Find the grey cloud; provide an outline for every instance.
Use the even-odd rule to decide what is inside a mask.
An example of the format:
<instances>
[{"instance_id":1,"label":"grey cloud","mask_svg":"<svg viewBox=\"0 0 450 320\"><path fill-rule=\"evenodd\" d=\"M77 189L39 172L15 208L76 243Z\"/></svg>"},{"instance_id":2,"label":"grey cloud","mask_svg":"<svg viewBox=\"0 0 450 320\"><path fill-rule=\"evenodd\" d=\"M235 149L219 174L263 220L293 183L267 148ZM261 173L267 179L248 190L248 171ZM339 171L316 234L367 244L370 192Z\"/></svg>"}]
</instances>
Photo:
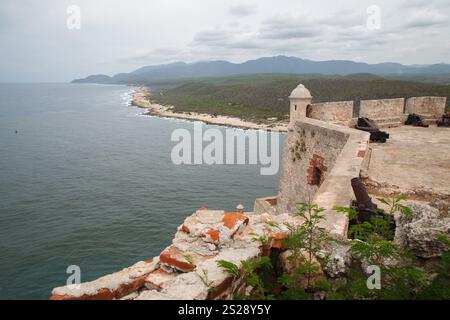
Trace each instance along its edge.
<instances>
[{"instance_id":1,"label":"grey cloud","mask_svg":"<svg viewBox=\"0 0 450 320\"><path fill-rule=\"evenodd\" d=\"M321 27L313 22L307 17L294 17L288 14L286 15L277 15L262 22L259 32L261 39L283 40L312 38L321 34Z\"/></svg>"},{"instance_id":2,"label":"grey cloud","mask_svg":"<svg viewBox=\"0 0 450 320\"><path fill-rule=\"evenodd\" d=\"M409 28L421 28L430 27L446 23L448 22L448 17L435 10L423 10L415 12L408 17L402 27Z\"/></svg>"},{"instance_id":3,"label":"grey cloud","mask_svg":"<svg viewBox=\"0 0 450 320\"><path fill-rule=\"evenodd\" d=\"M229 9L229 13L232 15L241 17L245 16L249 16L254 14L258 11L257 10L256 6L252 5L237 5L239 6L234 6Z\"/></svg>"},{"instance_id":4,"label":"grey cloud","mask_svg":"<svg viewBox=\"0 0 450 320\"><path fill-rule=\"evenodd\" d=\"M230 35L229 35L227 30L209 30L207 31L203 31L195 35L194 40L195 42L202 43L212 43L223 42L229 40L230 40Z\"/></svg>"},{"instance_id":5,"label":"grey cloud","mask_svg":"<svg viewBox=\"0 0 450 320\"><path fill-rule=\"evenodd\" d=\"M126 2L119 0L48 0L44 1L26 0L0 0L0 80L21 79L28 81L66 81L92 73L112 74L147 65L178 61L188 61L219 59L242 61L247 59L280 54L297 56L314 60L327 59L350 59L354 57L369 62L378 62L392 60L405 63L431 63L439 61L448 62L450 24L447 18L450 14L450 0L376 0L381 9L381 30L368 30L366 26L367 15L366 8L375 2L370 0L348 0L341 2L331 0L317 1L281 0L273 1L240 1L248 5L232 6L210 0L207 7L204 0L171 0L169 5L166 0L135 0ZM66 6L75 3L82 7L82 30L69 32L66 27ZM419 43L425 49L415 50Z\"/></svg>"},{"instance_id":6,"label":"grey cloud","mask_svg":"<svg viewBox=\"0 0 450 320\"><path fill-rule=\"evenodd\" d=\"M159 48L143 53L120 58L116 61L122 64L139 65L145 65L151 63L156 63L174 61L182 60L189 56L189 52L185 49L183 50L175 48Z\"/></svg>"},{"instance_id":7,"label":"grey cloud","mask_svg":"<svg viewBox=\"0 0 450 320\"><path fill-rule=\"evenodd\" d=\"M268 30L262 33L261 38L266 39L275 39L279 40L286 39L298 39L309 38L314 37L320 35L320 30L316 29L308 28L303 28L287 28Z\"/></svg>"}]
</instances>

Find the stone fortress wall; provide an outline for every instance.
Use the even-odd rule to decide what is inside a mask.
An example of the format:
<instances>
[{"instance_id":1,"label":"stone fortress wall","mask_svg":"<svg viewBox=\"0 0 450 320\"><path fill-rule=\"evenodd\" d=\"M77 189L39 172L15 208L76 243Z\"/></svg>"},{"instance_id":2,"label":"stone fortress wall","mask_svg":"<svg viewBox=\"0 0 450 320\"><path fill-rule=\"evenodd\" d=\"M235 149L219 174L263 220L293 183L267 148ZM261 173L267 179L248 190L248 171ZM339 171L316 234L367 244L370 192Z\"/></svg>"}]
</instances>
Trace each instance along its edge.
<instances>
[{"instance_id":1,"label":"stone fortress wall","mask_svg":"<svg viewBox=\"0 0 450 320\"><path fill-rule=\"evenodd\" d=\"M405 98L399 98L397 99L390 99L368 100L362 100L360 103L359 117L362 117L372 119L378 126L383 127L394 127L401 126L407 118L404 116Z\"/></svg>"},{"instance_id":2,"label":"stone fortress wall","mask_svg":"<svg viewBox=\"0 0 450 320\"><path fill-rule=\"evenodd\" d=\"M414 113L424 115L429 115L434 118L438 119L444 114L446 105L446 97L435 97L429 96L427 97L415 97L407 99L405 109L406 113L410 114Z\"/></svg>"},{"instance_id":3,"label":"stone fortress wall","mask_svg":"<svg viewBox=\"0 0 450 320\"><path fill-rule=\"evenodd\" d=\"M445 112L446 102L446 97L433 97L413 97L406 99L402 98L390 99L366 100L361 100L357 117L364 117L373 120L380 128L397 127L402 126L409 114L417 114L423 117L425 123L431 124L435 124ZM341 102L333 102L317 103L308 105L306 115L309 118L337 124L352 127L356 124L357 118L353 118L354 101L343 101Z\"/></svg>"},{"instance_id":4,"label":"stone fortress wall","mask_svg":"<svg viewBox=\"0 0 450 320\"><path fill-rule=\"evenodd\" d=\"M283 169L280 181L280 187L278 201L278 210L281 212L294 212L296 209L296 203L301 202L307 203L310 198L312 199L321 185L329 175L340 153L348 138L348 134L326 125L321 125L320 121L303 121L296 123L293 129L286 137L283 158Z\"/></svg>"},{"instance_id":5,"label":"stone fortress wall","mask_svg":"<svg viewBox=\"0 0 450 320\"><path fill-rule=\"evenodd\" d=\"M94 300L103 299L140 300L180 300L231 299L237 294L244 294L248 289L240 278L233 278L216 263L221 259L238 264L242 261L269 254L271 250L284 250L283 241L290 233L286 225L297 226L302 223L302 219L294 215L297 202L312 202L325 209L322 227L331 235L339 239L347 238L348 215L334 211L335 206L349 206L353 198L351 179L358 176L367 162L369 146L369 133L350 128L352 120L353 102L311 104L312 95L301 83L290 95L291 107L290 122L284 148L279 194L274 196L256 199L253 212L245 212L240 205L235 212L201 208L191 215L178 227L171 245L164 249L159 256L138 263L120 271L80 285L53 288L51 300ZM383 117L385 112L400 112L400 101L364 102L363 113ZM422 111L430 100L434 107L427 107L427 112L440 112L446 99L421 99L409 100L408 110ZM269 237L272 241L264 245L256 241L254 237ZM324 272L332 272L333 266L324 266ZM377 113L371 109L381 107L384 111Z\"/></svg>"},{"instance_id":6,"label":"stone fortress wall","mask_svg":"<svg viewBox=\"0 0 450 320\"><path fill-rule=\"evenodd\" d=\"M331 102L317 103L309 105L307 109L306 116L309 118L338 124L348 126L352 118L353 113L353 109L354 101L342 101L340 102Z\"/></svg>"}]
</instances>

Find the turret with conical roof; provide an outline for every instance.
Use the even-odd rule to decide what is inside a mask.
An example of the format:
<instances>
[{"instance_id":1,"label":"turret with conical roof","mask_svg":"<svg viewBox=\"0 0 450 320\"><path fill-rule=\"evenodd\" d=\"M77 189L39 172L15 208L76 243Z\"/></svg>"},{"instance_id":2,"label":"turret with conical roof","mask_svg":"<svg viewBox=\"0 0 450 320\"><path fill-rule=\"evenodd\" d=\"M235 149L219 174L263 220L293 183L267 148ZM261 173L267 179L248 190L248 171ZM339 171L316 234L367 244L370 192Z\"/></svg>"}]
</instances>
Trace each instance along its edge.
<instances>
[{"instance_id":1,"label":"turret with conical roof","mask_svg":"<svg viewBox=\"0 0 450 320\"><path fill-rule=\"evenodd\" d=\"M299 84L292 92L289 97L290 101L290 121L289 128L293 127L296 121L306 117L306 112L307 106L312 102L312 97L310 92L303 84Z\"/></svg>"}]
</instances>

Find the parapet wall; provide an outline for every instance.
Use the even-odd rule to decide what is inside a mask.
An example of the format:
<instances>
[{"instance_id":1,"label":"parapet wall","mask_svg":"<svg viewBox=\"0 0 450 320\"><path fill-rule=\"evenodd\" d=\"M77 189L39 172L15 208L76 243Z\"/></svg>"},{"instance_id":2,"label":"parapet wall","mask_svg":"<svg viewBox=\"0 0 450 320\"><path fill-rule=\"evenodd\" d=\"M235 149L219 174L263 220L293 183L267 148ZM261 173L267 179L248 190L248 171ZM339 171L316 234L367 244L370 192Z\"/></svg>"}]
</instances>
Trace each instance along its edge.
<instances>
[{"instance_id":1,"label":"parapet wall","mask_svg":"<svg viewBox=\"0 0 450 320\"><path fill-rule=\"evenodd\" d=\"M439 119L445 112L447 97L434 97L430 96L428 97L413 97L406 100L406 113L410 114L429 115L433 116L435 119Z\"/></svg>"},{"instance_id":2,"label":"parapet wall","mask_svg":"<svg viewBox=\"0 0 450 320\"><path fill-rule=\"evenodd\" d=\"M283 169L280 181L280 189L276 208L278 213L294 213L297 209L296 204L300 202L306 203L311 202L327 210L325 214L326 220L323 226L331 233L343 237L347 236L348 217L332 210L337 206L349 206L353 196L351 185L351 179L359 176L361 165L366 155L369 141L369 133L311 119L305 119L297 122L295 126L288 134L286 140L283 161Z\"/></svg>"},{"instance_id":3,"label":"parapet wall","mask_svg":"<svg viewBox=\"0 0 450 320\"><path fill-rule=\"evenodd\" d=\"M310 119L305 119L297 122L286 138L283 155L283 169L280 180L279 196L277 206L279 212L287 212L292 213L296 211L296 203L301 202L307 203L311 199L313 199L321 183L326 179L334 165L337 157L348 139L348 135L340 130L337 130L331 125L321 121ZM319 180L317 182L313 181L315 177Z\"/></svg>"},{"instance_id":4,"label":"parapet wall","mask_svg":"<svg viewBox=\"0 0 450 320\"><path fill-rule=\"evenodd\" d=\"M353 101L342 101L340 102L330 102L310 104L307 109L306 117L314 119L334 123L346 126L348 126L353 114Z\"/></svg>"},{"instance_id":5,"label":"parapet wall","mask_svg":"<svg viewBox=\"0 0 450 320\"><path fill-rule=\"evenodd\" d=\"M402 126L409 114L415 113L421 115L429 124L434 124L445 112L447 97L429 97L413 97L406 100L404 98L369 100L361 100L357 111L356 118L352 118L355 107L354 101L330 102L310 104L307 109L306 116L309 118L350 127L354 127L358 117L363 117L371 119L381 128Z\"/></svg>"},{"instance_id":6,"label":"parapet wall","mask_svg":"<svg viewBox=\"0 0 450 320\"><path fill-rule=\"evenodd\" d=\"M360 109L359 116L368 118L373 119L379 119L391 117L402 117L404 112L405 98L399 98L397 99L392 99L370 100L362 100L360 103Z\"/></svg>"}]
</instances>

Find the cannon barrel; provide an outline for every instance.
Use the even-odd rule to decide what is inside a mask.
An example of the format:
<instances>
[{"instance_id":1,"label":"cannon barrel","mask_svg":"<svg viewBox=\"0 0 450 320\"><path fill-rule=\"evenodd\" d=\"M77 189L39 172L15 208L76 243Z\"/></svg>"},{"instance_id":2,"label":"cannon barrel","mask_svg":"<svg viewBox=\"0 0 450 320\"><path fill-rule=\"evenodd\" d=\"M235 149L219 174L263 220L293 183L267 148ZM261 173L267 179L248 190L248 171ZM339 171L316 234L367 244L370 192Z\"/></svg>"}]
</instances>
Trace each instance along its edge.
<instances>
[{"instance_id":1,"label":"cannon barrel","mask_svg":"<svg viewBox=\"0 0 450 320\"><path fill-rule=\"evenodd\" d=\"M351 181L352 188L354 192L356 199L357 204L360 209L372 210L376 210L377 206L373 203L360 179L361 178L353 178Z\"/></svg>"}]
</instances>

